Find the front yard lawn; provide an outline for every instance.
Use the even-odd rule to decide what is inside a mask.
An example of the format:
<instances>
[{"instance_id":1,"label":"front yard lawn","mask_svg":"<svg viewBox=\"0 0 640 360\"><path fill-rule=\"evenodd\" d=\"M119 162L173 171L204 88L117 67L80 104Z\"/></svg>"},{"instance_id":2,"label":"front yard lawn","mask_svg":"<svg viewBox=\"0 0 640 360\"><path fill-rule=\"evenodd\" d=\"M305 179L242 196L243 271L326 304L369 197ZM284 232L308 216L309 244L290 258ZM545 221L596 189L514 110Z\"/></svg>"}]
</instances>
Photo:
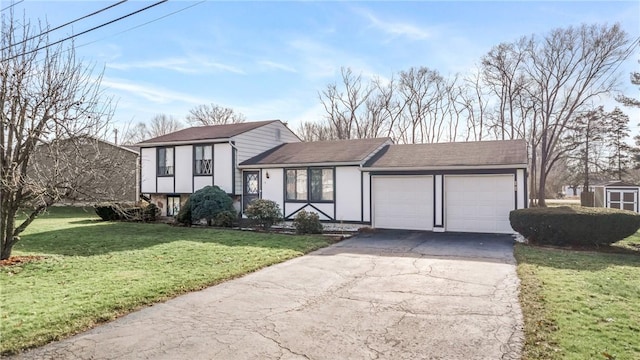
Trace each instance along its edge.
<instances>
[{"instance_id":1,"label":"front yard lawn","mask_svg":"<svg viewBox=\"0 0 640 360\"><path fill-rule=\"evenodd\" d=\"M523 355L523 359L640 359L640 250L640 231L633 236L614 245L619 250L602 252L592 251L575 251L536 247L518 244L515 249L515 255L518 262L518 272L521 282L520 300L525 319L525 332L526 340Z\"/></svg>"},{"instance_id":2,"label":"front yard lawn","mask_svg":"<svg viewBox=\"0 0 640 360\"><path fill-rule=\"evenodd\" d=\"M328 241L321 236L298 236L213 229L172 227L162 224L100 222L91 209L55 208L37 220L25 231L21 241L14 248L13 255L41 255L45 259L16 265L0 267L0 353L5 354L40 345L69 336L141 307L209 286L303 254L328 245Z\"/></svg>"}]
</instances>

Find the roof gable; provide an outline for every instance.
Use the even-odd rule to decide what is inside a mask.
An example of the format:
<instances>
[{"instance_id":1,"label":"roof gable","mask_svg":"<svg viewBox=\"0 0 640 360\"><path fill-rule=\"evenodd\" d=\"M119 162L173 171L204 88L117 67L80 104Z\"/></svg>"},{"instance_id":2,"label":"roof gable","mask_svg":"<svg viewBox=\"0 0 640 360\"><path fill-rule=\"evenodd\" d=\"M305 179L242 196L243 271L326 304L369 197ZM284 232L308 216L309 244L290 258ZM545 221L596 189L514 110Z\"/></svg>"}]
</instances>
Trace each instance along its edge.
<instances>
[{"instance_id":1,"label":"roof gable","mask_svg":"<svg viewBox=\"0 0 640 360\"><path fill-rule=\"evenodd\" d=\"M378 149L391 141L389 138L375 138L371 139L360 139L310 142L286 143L276 147L241 163L240 166L253 165L293 165L312 164L335 163L352 163L356 164L366 160L369 157Z\"/></svg>"},{"instance_id":2,"label":"roof gable","mask_svg":"<svg viewBox=\"0 0 640 360\"><path fill-rule=\"evenodd\" d=\"M487 166L518 165L527 163L527 148L525 140L506 140L500 141L455 142L447 143L413 144L396 144L387 146L366 163L364 167L377 168L425 168L455 166Z\"/></svg>"},{"instance_id":3,"label":"roof gable","mask_svg":"<svg viewBox=\"0 0 640 360\"><path fill-rule=\"evenodd\" d=\"M160 143L183 142L205 140L226 139L260 127L275 122L280 122L280 120L270 120L266 121L248 122L242 123L191 127L143 141L135 145L148 145Z\"/></svg>"}]
</instances>

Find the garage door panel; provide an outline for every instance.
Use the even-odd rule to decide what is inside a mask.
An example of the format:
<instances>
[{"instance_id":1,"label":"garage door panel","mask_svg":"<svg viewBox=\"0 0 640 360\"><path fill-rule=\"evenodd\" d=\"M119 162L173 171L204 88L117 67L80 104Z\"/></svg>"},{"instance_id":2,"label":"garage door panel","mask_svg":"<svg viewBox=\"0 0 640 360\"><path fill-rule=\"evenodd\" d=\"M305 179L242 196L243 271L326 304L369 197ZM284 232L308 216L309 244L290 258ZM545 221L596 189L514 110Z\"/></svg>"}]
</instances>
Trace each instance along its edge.
<instances>
[{"instance_id":1,"label":"garage door panel","mask_svg":"<svg viewBox=\"0 0 640 360\"><path fill-rule=\"evenodd\" d=\"M475 232L502 233L513 233L508 219L509 213L515 206L515 197L513 189L514 183L514 175L466 175L464 176L445 176L445 226L448 231Z\"/></svg>"},{"instance_id":2,"label":"garage door panel","mask_svg":"<svg viewBox=\"0 0 640 360\"><path fill-rule=\"evenodd\" d=\"M372 181L373 225L378 228L423 230L431 230L433 226L433 176L373 176Z\"/></svg>"}]
</instances>

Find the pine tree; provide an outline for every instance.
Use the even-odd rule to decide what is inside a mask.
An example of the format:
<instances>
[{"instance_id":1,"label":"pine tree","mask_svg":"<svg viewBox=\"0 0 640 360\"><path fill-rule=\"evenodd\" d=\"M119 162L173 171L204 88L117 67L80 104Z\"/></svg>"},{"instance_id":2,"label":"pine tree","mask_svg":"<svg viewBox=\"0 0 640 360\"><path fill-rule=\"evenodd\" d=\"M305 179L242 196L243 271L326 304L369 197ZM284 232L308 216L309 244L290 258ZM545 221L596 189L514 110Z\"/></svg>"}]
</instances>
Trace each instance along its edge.
<instances>
[{"instance_id":1,"label":"pine tree","mask_svg":"<svg viewBox=\"0 0 640 360\"><path fill-rule=\"evenodd\" d=\"M631 162L632 158L631 153L632 147L626 142L630 135L629 122L629 117L617 107L613 111L607 114L605 124L607 134L605 139L609 150L609 172L619 180L623 180L623 177L631 166Z\"/></svg>"}]
</instances>

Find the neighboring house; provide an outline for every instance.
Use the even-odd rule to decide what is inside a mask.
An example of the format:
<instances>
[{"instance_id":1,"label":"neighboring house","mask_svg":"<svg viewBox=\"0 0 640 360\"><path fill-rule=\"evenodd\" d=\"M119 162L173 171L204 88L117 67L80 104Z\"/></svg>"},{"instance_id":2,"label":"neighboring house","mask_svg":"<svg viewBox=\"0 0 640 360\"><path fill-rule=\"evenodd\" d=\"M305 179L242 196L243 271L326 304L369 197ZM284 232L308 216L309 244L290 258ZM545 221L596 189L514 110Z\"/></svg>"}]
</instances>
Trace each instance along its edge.
<instances>
[{"instance_id":1,"label":"neighboring house","mask_svg":"<svg viewBox=\"0 0 640 360\"><path fill-rule=\"evenodd\" d=\"M323 221L363 223L379 228L500 233L512 233L508 218L510 210L527 207L526 171L527 165L526 143L522 140L406 145L395 145L387 138L308 142L302 142L280 121L261 122L191 128L139 143L142 162L141 192L149 195L162 210L163 215L174 215L189 194L206 185L218 185L236 199L237 208L243 211L254 198L270 199L279 204L286 219L292 219L301 210L316 212Z\"/></svg>"},{"instance_id":2,"label":"neighboring house","mask_svg":"<svg viewBox=\"0 0 640 360\"><path fill-rule=\"evenodd\" d=\"M131 202L137 201L139 197L138 188L139 160L137 151L102 140L90 137L71 140L64 140L41 145L34 153L29 172L32 180L31 186L50 189L49 193L57 193L61 198L61 203L94 203L100 201Z\"/></svg>"},{"instance_id":3,"label":"neighboring house","mask_svg":"<svg viewBox=\"0 0 640 360\"><path fill-rule=\"evenodd\" d=\"M640 212L639 198L640 190L640 186L620 181L614 181L605 184L593 186L594 194L594 203L596 207L603 207Z\"/></svg>"}]
</instances>

